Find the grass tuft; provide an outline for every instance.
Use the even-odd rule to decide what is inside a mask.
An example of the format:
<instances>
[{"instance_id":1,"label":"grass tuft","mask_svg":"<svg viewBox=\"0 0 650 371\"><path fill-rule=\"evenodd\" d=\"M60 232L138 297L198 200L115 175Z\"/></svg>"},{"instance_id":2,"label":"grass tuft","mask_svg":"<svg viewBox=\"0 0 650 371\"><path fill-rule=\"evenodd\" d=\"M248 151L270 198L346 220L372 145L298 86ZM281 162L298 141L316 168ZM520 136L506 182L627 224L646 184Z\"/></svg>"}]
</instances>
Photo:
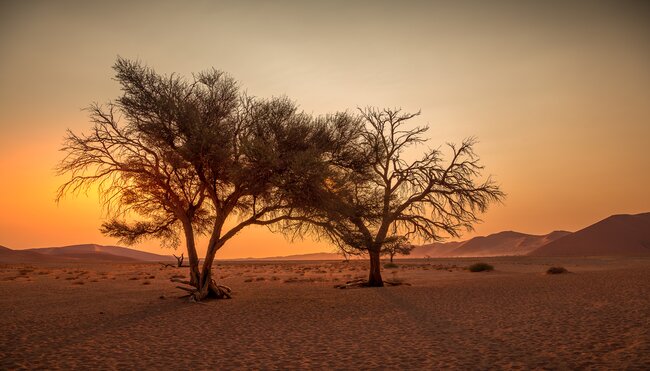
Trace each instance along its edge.
<instances>
[{"instance_id":1,"label":"grass tuft","mask_svg":"<svg viewBox=\"0 0 650 371\"><path fill-rule=\"evenodd\" d=\"M563 267L551 267L545 272L548 274L559 274L568 273L568 270Z\"/></svg>"},{"instance_id":2,"label":"grass tuft","mask_svg":"<svg viewBox=\"0 0 650 371\"><path fill-rule=\"evenodd\" d=\"M491 265L487 263L481 262L477 263L476 263L469 266L468 269L471 272L486 272L493 271L494 267Z\"/></svg>"}]
</instances>

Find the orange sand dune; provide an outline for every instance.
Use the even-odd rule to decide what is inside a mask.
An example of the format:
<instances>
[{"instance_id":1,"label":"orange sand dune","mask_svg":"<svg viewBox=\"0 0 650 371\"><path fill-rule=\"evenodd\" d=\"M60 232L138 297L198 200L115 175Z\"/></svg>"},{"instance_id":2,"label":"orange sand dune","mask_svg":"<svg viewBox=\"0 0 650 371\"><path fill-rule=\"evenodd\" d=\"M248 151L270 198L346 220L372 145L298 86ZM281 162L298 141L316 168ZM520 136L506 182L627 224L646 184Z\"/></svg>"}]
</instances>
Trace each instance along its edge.
<instances>
[{"instance_id":1,"label":"orange sand dune","mask_svg":"<svg viewBox=\"0 0 650 371\"><path fill-rule=\"evenodd\" d=\"M26 250L43 254L55 256L69 257L77 259L86 259L114 261L159 261L174 260L168 255L162 255L145 252L134 249L117 246L108 246L93 244L82 244L78 245L74 245L59 247L36 248Z\"/></svg>"},{"instance_id":2,"label":"orange sand dune","mask_svg":"<svg viewBox=\"0 0 650 371\"><path fill-rule=\"evenodd\" d=\"M650 212L634 215L613 215L597 223L545 245L534 251L529 255L536 256L641 256L650 255Z\"/></svg>"},{"instance_id":3,"label":"orange sand dune","mask_svg":"<svg viewBox=\"0 0 650 371\"><path fill-rule=\"evenodd\" d=\"M115 246L106 246L90 244L59 247L43 248L39 248L20 250L14 250L0 246L0 263L18 263L41 262L46 263L69 262L110 262L165 261L174 260L173 257L149 253L127 248Z\"/></svg>"},{"instance_id":4,"label":"orange sand dune","mask_svg":"<svg viewBox=\"0 0 650 371\"><path fill-rule=\"evenodd\" d=\"M486 236L476 237L466 241L459 242L437 243L417 247L412 251L411 257L474 257L483 256L487 257L494 256L514 256L525 255L538 248L554 240L569 234L571 232L561 231L555 231L545 235L533 235L510 231L505 231Z\"/></svg>"},{"instance_id":5,"label":"orange sand dune","mask_svg":"<svg viewBox=\"0 0 650 371\"><path fill-rule=\"evenodd\" d=\"M4 246L0 246L0 263L4 263L8 264L17 263L42 262L61 262L65 260L61 258L52 256L48 256L31 251L13 250Z\"/></svg>"}]
</instances>

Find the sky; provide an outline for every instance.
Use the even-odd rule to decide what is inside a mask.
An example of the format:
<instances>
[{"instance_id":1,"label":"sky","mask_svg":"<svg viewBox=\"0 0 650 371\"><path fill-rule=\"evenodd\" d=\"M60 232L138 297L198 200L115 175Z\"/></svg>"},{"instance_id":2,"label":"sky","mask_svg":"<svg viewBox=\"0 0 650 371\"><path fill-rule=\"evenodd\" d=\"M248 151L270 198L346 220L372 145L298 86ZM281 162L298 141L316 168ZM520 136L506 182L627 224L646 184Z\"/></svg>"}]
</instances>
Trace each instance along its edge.
<instances>
[{"instance_id":1,"label":"sky","mask_svg":"<svg viewBox=\"0 0 650 371\"><path fill-rule=\"evenodd\" d=\"M541 235L559 229L574 231L613 214L650 212L650 3L643 1L300 1L149 1L0 1L0 244L15 249L88 243L117 244L117 240L100 235L98 228L106 216L93 192L55 202L56 189L66 178L55 176L54 168L63 155L59 150L67 128L80 134L91 127L84 108L93 102L106 103L121 94L110 69L117 56L140 60L160 72L187 75L213 67L230 73L252 95L263 97L286 95L297 102L304 111L318 115L364 106L391 107L423 112L412 124L430 125L427 147L434 148L475 135L480 141L476 149L486 169L508 195L504 203L493 205L472 232L466 233L462 239L508 230ZM217 258L256 257L335 251L329 243L308 239L292 242L263 228L249 228L239 234L218 252ZM136 245L147 252L166 253L155 240ZM205 252L204 239L198 252Z\"/></svg>"}]
</instances>

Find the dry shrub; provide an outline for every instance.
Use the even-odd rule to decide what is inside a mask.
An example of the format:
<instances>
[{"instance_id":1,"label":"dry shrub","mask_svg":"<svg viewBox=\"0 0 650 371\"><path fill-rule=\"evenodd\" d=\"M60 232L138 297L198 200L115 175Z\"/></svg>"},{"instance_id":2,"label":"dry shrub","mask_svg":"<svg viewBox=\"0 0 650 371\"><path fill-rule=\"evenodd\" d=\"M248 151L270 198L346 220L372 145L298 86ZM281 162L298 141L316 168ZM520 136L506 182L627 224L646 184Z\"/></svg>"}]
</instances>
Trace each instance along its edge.
<instances>
[{"instance_id":1,"label":"dry shrub","mask_svg":"<svg viewBox=\"0 0 650 371\"><path fill-rule=\"evenodd\" d=\"M563 267L551 267L547 269L546 274L559 274L568 273L568 270Z\"/></svg>"},{"instance_id":2,"label":"dry shrub","mask_svg":"<svg viewBox=\"0 0 650 371\"><path fill-rule=\"evenodd\" d=\"M494 270L493 266L487 263L481 262L477 263L476 263L469 266L468 269L471 272L484 272L482 271L488 272Z\"/></svg>"}]
</instances>

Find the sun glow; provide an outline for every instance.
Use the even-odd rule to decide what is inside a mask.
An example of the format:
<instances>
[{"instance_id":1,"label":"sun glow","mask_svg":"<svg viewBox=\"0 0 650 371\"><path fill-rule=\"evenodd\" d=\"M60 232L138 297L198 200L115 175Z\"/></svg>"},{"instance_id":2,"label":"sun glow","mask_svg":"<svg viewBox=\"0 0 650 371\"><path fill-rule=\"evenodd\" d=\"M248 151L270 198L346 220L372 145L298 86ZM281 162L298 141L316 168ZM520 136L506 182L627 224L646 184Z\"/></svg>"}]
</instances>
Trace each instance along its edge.
<instances>
[{"instance_id":1,"label":"sun glow","mask_svg":"<svg viewBox=\"0 0 650 371\"><path fill-rule=\"evenodd\" d=\"M117 244L97 231L104 218L96 190L55 203L56 189L65 179L54 176L54 167L63 155L58 151L67 127L78 133L89 129L87 112L79 110L94 101L104 103L120 95L110 68L116 55L139 58L163 73L189 74L212 66L229 72L252 94L262 97L286 94L307 112L317 114L368 106L399 107L423 114L412 123L430 126L428 147L435 148L476 135L480 142L476 149L487 169L509 194L503 205L492 206L474 232L463 238L506 230L541 234L556 229L573 230L615 213L638 213L650 209L647 139L650 135L650 87L648 25L642 11L606 3L583 9L568 5L562 12L549 12L545 5L481 6L471 9L460 4L437 5L417 2L411 6L390 8L347 3L344 12L322 4L302 4L287 12L287 5L205 4L194 8L165 4L152 12L139 4L125 12L124 4L81 7L74 12L46 3L31 7L23 4L1 5L0 109L0 244L16 248L86 243ZM331 245L307 240L293 244L261 227L243 231L219 253L221 257L280 255L334 250ZM307 30L293 22L294 10L312 25ZM122 29L113 28L110 15L124 14ZM139 246L149 251L161 252L156 240ZM200 239L199 252L207 242ZM168 24L186 25L171 29ZM246 19L244 26L235 19Z\"/></svg>"}]
</instances>

